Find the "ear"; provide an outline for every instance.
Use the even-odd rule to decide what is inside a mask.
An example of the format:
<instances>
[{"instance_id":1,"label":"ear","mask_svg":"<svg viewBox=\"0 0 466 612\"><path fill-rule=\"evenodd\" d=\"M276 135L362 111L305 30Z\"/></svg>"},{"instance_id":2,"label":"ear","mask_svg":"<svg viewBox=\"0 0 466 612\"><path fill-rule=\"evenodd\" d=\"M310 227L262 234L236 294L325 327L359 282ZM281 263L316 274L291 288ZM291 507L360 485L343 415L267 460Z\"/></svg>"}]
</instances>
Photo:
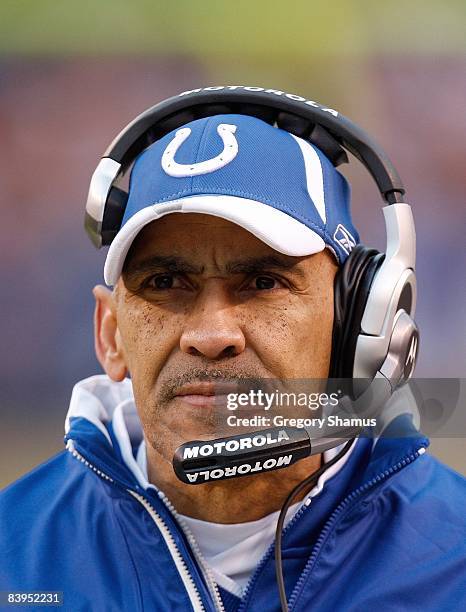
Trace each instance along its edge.
<instances>
[{"instance_id":1,"label":"ear","mask_svg":"<svg viewBox=\"0 0 466 612\"><path fill-rule=\"evenodd\" d=\"M122 381L125 377L128 371L124 355L120 334L118 329L114 297L111 291L102 285L98 285L92 290L96 301L94 316L94 328L95 350L97 358L99 362L109 377L116 382Z\"/></svg>"}]
</instances>

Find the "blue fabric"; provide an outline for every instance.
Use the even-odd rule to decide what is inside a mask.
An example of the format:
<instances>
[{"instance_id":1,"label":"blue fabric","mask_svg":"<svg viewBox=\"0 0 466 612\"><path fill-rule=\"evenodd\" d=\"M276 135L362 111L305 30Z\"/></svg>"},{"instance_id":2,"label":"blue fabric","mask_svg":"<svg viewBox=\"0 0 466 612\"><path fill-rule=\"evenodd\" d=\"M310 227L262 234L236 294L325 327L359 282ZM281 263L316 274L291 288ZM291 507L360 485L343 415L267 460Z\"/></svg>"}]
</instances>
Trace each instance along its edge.
<instances>
[{"instance_id":1,"label":"blue fabric","mask_svg":"<svg viewBox=\"0 0 466 612\"><path fill-rule=\"evenodd\" d=\"M237 596L230 592L224 589L220 586L218 586L220 595L226 612L235 612L241 603L241 599Z\"/></svg>"},{"instance_id":2,"label":"blue fabric","mask_svg":"<svg viewBox=\"0 0 466 612\"><path fill-rule=\"evenodd\" d=\"M229 114L200 119L182 126L191 129L191 134L180 146L175 155L175 161L179 164L197 163L216 157L223 150L223 143L217 132L218 125L222 123L237 125L235 136L238 143L238 154L232 161L221 168L209 173L196 176L180 177L169 176L162 168L161 159L165 150L177 132L171 132L145 150L137 159L131 173L128 202L122 224L126 223L134 214L151 205L201 194L218 194L236 196L258 201L284 212L313 230L331 247L341 263L346 259L353 243L348 246L340 226L350 233L355 243L359 242L359 236L352 222L349 207L350 189L346 180L334 167L322 152L315 147L322 166L326 220L324 224L308 191L304 159L299 145L289 133L256 118L242 115Z\"/></svg>"},{"instance_id":3,"label":"blue fabric","mask_svg":"<svg viewBox=\"0 0 466 612\"><path fill-rule=\"evenodd\" d=\"M325 491L294 519L283 538L284 573L292 610L344 611L377 610L466 610L466 484L463 478L427 454L418 456L418 451L427 445L426 439L412 431L408 437L381 438L371 454L370 441L361 439L345 467L329 481ZM88 462L114 480L105 479L65 450L0 493L0 591L64 591L64 610L192 611L190 600L170 552L149 513L126 489L143 494L165 523L177 545L208 612L215 608L197 563L182 531L160 498L151 490L143 492L106 437L84 418L72 419L69 437ZM279 612L272 549L260 564L243 601L223 592L227 612Z\"/></svg>"}]
</instances>

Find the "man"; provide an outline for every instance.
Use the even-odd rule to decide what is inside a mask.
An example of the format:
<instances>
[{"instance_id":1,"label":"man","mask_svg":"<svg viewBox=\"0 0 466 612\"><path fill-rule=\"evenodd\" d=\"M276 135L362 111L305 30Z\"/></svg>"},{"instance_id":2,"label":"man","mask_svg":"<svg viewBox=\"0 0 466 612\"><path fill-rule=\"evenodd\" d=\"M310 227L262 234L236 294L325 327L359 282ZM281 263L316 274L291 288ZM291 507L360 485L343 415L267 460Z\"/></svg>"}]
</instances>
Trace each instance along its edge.
<instances>
[{"instance_id":1,"label":"man","mask_svg":"<svg viewBox=\"0 0 466 612\"><path fill-rule=\"evenodd\" d=\"M331 363L335 276L358 237L350 219L348 184L320 150L294 135L256 118L238 114L218 115L189 122L183 129L171 131L139 154L132 170L125 215L107 256L104 278L113 289L95 287L95 349L105 373L79 382L74 389L66 422L66 450L5 490L0 502L2 564L0 588L7 592L60 591L66 610L281 610L275 576L273 539L279 511L293 487L333 460L342 447L309 457L281 469L194 485L181 482L172 469L174 450L190 440L210 440L225 434L225 395L243 381L256 380L326 379ZM384 436L376 443L361 437L319 479L315 486L294 499L282 537L283 574L289 610L460 609L466 604L464 555L466 491L463 478L424 453L428 440L415 431L401 437ZM338 227L345 227L346 243L338 239Z\"/></svg>"}]
</instances>

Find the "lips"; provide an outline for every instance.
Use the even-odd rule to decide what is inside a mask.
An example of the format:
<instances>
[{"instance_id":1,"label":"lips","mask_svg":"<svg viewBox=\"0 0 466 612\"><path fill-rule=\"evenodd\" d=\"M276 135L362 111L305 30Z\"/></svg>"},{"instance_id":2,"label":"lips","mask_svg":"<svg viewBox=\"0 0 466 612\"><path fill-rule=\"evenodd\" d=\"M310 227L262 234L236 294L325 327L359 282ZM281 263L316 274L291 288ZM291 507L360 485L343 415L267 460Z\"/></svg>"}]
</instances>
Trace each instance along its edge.
<instances>
[{"instance_id":1,"label":"lips","mask_svg":"<svg viewBox=\"0 0 466 612\"><path fill-rule=\"evenodd\" d=\"M229 393L238 393L238 384L234 382L208 381L194 382L185 384L174 392L174 398L194 406L212 406L225 404Z\"/></svg>"}]
</instances>

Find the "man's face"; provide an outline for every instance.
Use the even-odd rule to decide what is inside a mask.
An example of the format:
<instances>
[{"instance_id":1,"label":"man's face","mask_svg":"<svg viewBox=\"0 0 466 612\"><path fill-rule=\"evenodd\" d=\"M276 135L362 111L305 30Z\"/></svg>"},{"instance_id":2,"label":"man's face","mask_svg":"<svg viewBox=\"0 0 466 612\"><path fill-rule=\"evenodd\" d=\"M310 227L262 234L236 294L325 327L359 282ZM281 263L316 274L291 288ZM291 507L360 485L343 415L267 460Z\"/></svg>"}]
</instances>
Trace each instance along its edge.
<instances>
[{"instance_id":1,"label":"man's face","mask_svg":"<svg viewBox=\"0 0 466 612\"><path fill-rule=\"evenodd\" d=\"M170 214L144 228L137 237L126 260L124 271L114 291L111 308L115 321L116 353L131 376L136 403L148 444L170 462L176 447L189 440L215 437L219 410L210 396L213 380L265 379L327 378L329 367L333 318L333 283L337 265L328 251L305 257L293 257L280 254L239 226L217 217L197 214ZM111 377L116 378L111 368L105 368Z\"/></svg>"}]
</instances>

